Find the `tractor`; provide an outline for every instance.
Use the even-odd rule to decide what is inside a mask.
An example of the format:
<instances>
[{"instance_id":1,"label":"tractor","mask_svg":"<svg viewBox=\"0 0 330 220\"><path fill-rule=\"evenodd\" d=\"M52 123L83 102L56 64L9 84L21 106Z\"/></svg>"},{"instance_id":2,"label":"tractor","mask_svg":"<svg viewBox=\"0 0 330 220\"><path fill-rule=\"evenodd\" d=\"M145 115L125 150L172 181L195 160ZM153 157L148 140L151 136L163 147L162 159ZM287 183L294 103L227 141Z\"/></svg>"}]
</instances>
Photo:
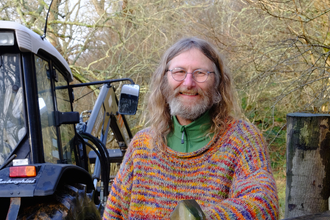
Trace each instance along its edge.
<instances>
[{"instance_id":1,"label":"tractor","mask_svg":"<svg viewBox=\"0 0 330 220\"><path fill-rule=\"evenodd\" d=\"M132 115L136 113L139 96L139 87L130 78L116 79L88 83L72 84L73 76L68 64L58 51L43 37L22 25L8 21L0 21L0 200L1 206L0 219L100 219L108 196L111 183L110 172L110 164L121 162L132 136L125 115ZM74 88L93 85L100 85L99 94L92 109L80 113L73 111ZM106 149L106 143L110 132L117 141L119 148L115 149ZM114 83L123 84L118 99L114 87ZM88 118L84 122L83 117L88 114Z\"/></svg>"}]
</instances>

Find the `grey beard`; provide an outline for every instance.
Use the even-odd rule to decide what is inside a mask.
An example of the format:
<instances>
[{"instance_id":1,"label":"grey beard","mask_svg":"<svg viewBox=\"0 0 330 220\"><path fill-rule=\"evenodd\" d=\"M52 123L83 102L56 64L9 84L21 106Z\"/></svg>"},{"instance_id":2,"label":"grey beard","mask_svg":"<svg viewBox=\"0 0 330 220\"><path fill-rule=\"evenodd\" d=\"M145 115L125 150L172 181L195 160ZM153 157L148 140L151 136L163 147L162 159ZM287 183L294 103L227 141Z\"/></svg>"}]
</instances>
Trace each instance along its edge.
<instances>
[{"instance_id":1,"label":"grey beard","mask_svg":"<svg viewBox=\"0 0 330 220\"><path fill-rule=\"evenodd\" d=\"M182 104L180 100L176 97L174 97L169 103L170 110L170 114L173 116L179 116L185 119L190 120L195 120L199 117L211 107L209 104L209 98L206 98L202 100L202 102L192 106L186 106Z\"/></svg>"},{"instance_id":2,"label":"grey beard","mask_svg":"<svg viewBox=\"0 0 330 220\"><path fill-rule=\"evenodd\" d=\"M177 91L174 91L170 97L168 97L168 102L170 109L170 114L173 116L179 116L185 119L190 120L195 120L208 110L215 104L220 102L221 100L221 96L219 92L214 88L212 88L205 92L201 101L200 101L194 105L189 105L187 106L183 104L182 103L179 98L175 96L175 95Z\"/></svg>"}]
</instances>

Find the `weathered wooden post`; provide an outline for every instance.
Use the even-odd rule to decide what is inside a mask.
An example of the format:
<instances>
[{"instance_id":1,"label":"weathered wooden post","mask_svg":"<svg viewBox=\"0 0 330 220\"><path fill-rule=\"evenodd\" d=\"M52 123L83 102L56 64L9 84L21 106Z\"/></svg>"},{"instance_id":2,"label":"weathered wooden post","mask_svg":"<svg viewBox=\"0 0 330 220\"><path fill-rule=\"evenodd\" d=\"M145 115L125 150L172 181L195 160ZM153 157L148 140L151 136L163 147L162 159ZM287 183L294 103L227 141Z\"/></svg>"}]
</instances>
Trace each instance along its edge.
<instances>
[{"instance_id":1,"label":"weathered wooden post","mask_svg":"<svg viewBox=\"0 0 330 220\"><path fill-rule=\"evenodd\" d=\"M289 218L328 211L328 199L330 195L330 130L329 132L330 115L326 114L291 113L287 115L287 180L286 189L285 212L285 218Z\"/></svg>"}]
</instances>

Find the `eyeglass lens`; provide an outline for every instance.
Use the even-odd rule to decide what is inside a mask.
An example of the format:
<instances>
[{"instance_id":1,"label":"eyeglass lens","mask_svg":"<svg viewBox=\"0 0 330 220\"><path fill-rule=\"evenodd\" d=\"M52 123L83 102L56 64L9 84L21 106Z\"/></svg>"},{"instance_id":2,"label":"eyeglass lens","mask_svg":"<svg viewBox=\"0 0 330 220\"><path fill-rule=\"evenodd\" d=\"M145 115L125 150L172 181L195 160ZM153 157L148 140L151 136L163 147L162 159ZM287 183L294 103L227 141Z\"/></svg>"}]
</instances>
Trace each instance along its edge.
<instances>
[{"instance_id":1,"label":"eyeglass lens","mask_svg":"<svg viewBox=\"0 0 330 220\"><path fill-rule=\"evenodd\" d=\"M174 68L176 69L171 70L172 76L174 80L181 81L185 79L187 74L188 74L187 71L186 71L182 69L178 69ZM208 72L207 72L203 70L195 70L195 71L190 74L192 74L194 79L198 82L202 82L206 81L206 80L208 76Z\"/></svg>"}]
</instances>

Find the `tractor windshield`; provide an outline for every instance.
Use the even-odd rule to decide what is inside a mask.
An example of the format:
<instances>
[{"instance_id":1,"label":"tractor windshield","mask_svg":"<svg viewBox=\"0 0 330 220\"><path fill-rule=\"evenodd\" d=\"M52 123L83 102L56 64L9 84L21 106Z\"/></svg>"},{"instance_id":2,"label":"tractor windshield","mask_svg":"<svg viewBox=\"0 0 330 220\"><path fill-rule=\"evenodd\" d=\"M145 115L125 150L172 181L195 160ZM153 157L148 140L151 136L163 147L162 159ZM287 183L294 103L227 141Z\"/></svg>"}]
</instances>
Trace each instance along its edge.
<instances>
[{"instance_id":1,"label":"tractor windshield","mask_svg":"<svg viewBox=\"0 0 330 220\"><path fill-rule=\"evenodd\" d=\"M23 92L21 83L20 72L20 58L19 54L0 54L0 165L2 165L6 159L26 133L26 128L23 109L24 109L23 103L24 101Z\"/></svg>"}]
</instances>

